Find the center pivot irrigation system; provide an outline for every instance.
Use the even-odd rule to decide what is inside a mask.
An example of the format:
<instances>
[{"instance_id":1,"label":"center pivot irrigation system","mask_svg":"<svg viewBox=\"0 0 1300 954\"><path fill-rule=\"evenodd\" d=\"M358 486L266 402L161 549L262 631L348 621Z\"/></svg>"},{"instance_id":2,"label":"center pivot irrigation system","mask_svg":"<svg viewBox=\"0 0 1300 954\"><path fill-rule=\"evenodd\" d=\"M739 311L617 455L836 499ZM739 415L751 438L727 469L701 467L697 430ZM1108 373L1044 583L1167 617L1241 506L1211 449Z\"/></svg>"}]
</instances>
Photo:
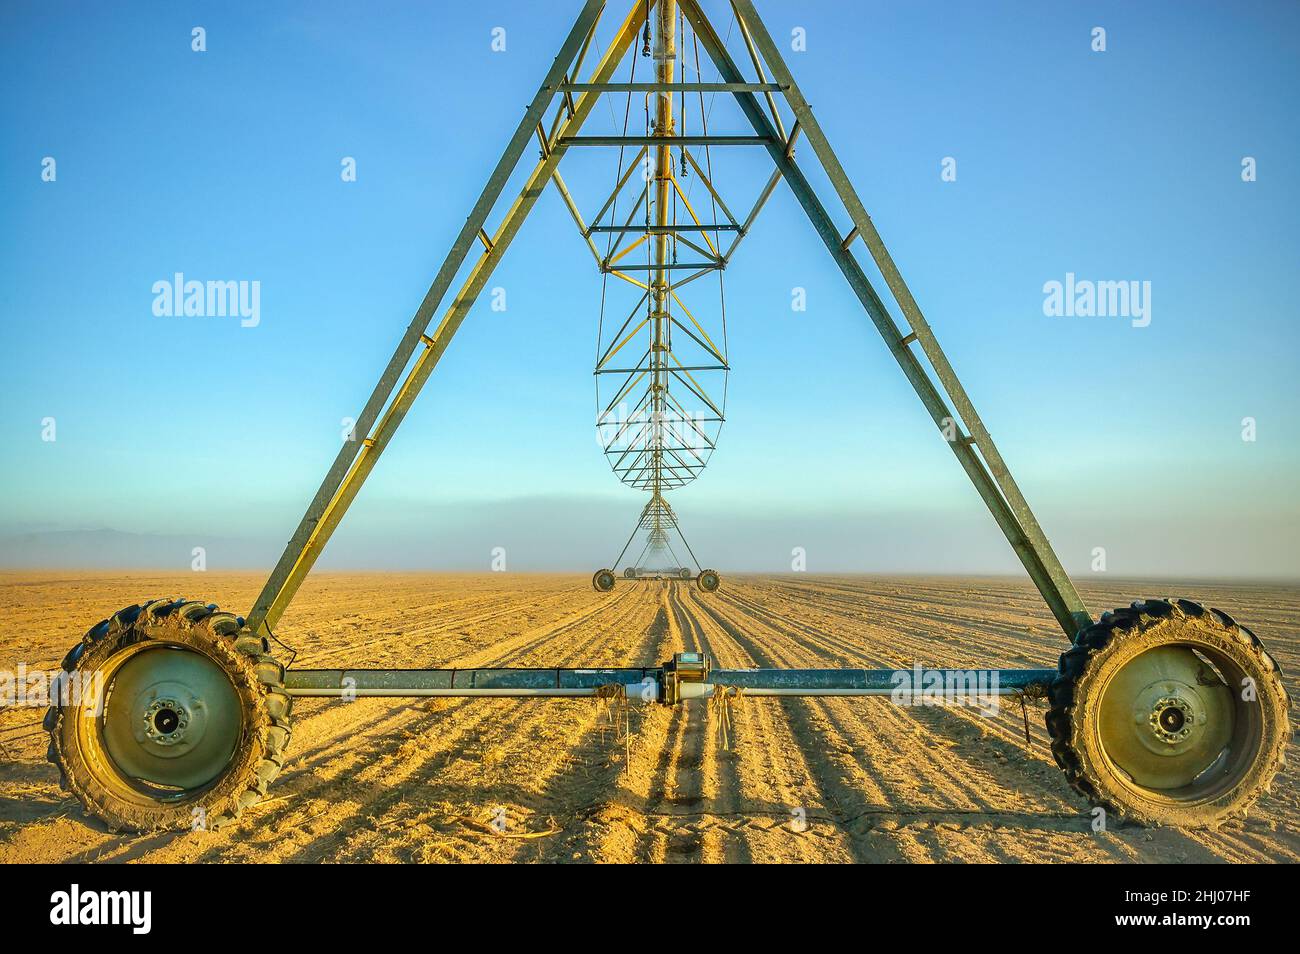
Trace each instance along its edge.
<instances>
[{"instance_id":1,"label":"center pivot irrigation system","mask_svg":"<svg viewBox=\"0 0 1300 954\"><path fill-rule=\"evenodd\" d=\"M723 270L780 178L775 172L743 224L734 217L720 194L712 149L733 140L708 134L712 103L706 105L703 84L677 84L678 63L700 77L700 43L679 43L678 22L685 28L685 16L668 2L644 26L642 54L653 56L653 83L635 84L636 56L631 57L614 187L589 226L571 201L567 204L603 275L596 369L598 433L614 472L629 486L650 492L650 498L614 566L618 565L639 535L645 538L638 557L623 572L626 580L688 579L695 575L678 557L673 545L674 534L697 569L697 586L710 593L721 583L717 571L701 569L664 494L692 482L709 462L724 417L727 376L726 309ZM610 278L635 289L636 301L621 324L605 321ZM683 299L702 287L692 283L716 274L719 308L715 322L699 306L688 308ZM682 186L691 173L704 187L709 207L704 222L690 200L691 188ZM635 94L642 93L643 136L628 136ZM612 589L617 578L610 569L596 571L592 586L600 592ZM618 201L638 179L642 184L624 216ZM603 253L591 239L599 232L607 236ZM644 263L630 256L643 249ZM688 134L692 121L700 134ZM642 350L635 360L622 357ZM627 150L638 146L629 162Z\"/></svg>"},{"instance_id":2,"label":"center pivot irrigation system","mask_svg":"<svg viewBox=\"0 0 1300 954\"><path fill-rule=\"evenodd\" d=\"M623 326L603 323L596 364L599 426L614 425L604 447L618 476L651 495L634 532L647 535L647 550L668 552L677 521L663 494L695 478L713 449L725 402L712 396L728 371L724 339L685 306L684 286L723 268L773 190L784 180L1072 643L1054 669L992 670L988 680L997 693L1047 696L1052 752L1070 784L1094 803L1138 822L1204 827L1244 813L1284 763L1289 702L1277 667L1255 636L1224 613L1183 599L1139 601L1094 620L1074 588L940 347L751 0L733 0L730 22L753 70L747 77L695 0L639 0L621 22L585 82L580 80L605 3L587 0L357 421L358 441L346 441L246 620L204 602L166 599L125 608L92 628L63 661L71 685L101 687L78 706L56 705L49 711L50 756L85 807L115 828L143 831L225 823L261 798L286 757L292 700L299 697L611 697L670 705L715 696L887 696L896 686L895 672L857 669L737 670L715 668L703 653L680 653L660 666L619 669L547 668L380 670L293 669L272 655L273 629L547 184L555 184L608 282L641 294ZM586 225L557 167L569 151L604 146L621 150L614 194ZM773 167L752 211L737 220L714 184L713 160L725 147L765 154ZM645 134L579 135L597 102L621 97L630 110L644 101ZM794 157L798 138L805 138L852 226L842 232ZM709 132L702 94L733 100L751 129L744 134ZM541 154L493 234L485 223L534 138ZM855 254L864 246L908 328L900 330ZM692 576L681 564L645 566L639 558L624 571L624 579ZM689 176L700 182L712 219L700 220L680 183ZM428 327L472 249L482 245L433 333ZM651 80L635 81L638 39L655 66ZM619 194L631 182L642 193L614 219ZM701 590L716 590L719 576L709 569L696 575ZM606 569L594 581L599 591L612 588L616 574ZM628 82L613 79L627 58L633 60ZM970 675L943 669L945 685ZM645 248L646 263L632 264L636 248Z\"/></svg>"}]
</instances>

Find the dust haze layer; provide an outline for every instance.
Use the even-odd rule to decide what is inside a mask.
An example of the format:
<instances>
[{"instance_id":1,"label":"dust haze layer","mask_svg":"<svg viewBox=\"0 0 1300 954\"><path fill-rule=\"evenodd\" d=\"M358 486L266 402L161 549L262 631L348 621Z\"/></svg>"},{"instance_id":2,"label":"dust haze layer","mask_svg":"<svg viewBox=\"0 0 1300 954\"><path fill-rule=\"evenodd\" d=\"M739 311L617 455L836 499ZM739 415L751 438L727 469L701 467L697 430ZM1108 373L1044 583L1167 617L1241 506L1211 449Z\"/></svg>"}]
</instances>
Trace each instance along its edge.
<instances>
[{"instance_id":1,"label":"dust haze layer","mask_svg":"<svg viewBox=\"0 0 1300 954\"><path fill-rule=\"evenodd\" d=\"M732 572L791 572L800 550L806 571L844 573L1022 574L1023 568L971 490L972 500L958 499L946 508L847 511L816 508L737 509L682 494L674 504L690 546L703 564ZM642 499L632 495L609 498L540 497L437 505L421 501L361 506L343 523L318 563L326 570L423 570L476 572L492 569L496 548L502 548L507 569L534 572L587 572L612 564L634 524ZM1256 514L1239 512L1193 520L1156 519L1121 506L1111 509L1087 507L1055 513L1044 523L1063 565L1076 576L1300 580L1300 524L1287 513ZM191 568L198 546L210 572L271 567L292 531L298 512L286 504L257 531L242 530L245 523L191 519L183 532L164 520L90 529L45 525L0 527L0 568L144 568L179 570ZM1098 570L1098 547L1105 555Z\"/></svg>"}]
</instances>

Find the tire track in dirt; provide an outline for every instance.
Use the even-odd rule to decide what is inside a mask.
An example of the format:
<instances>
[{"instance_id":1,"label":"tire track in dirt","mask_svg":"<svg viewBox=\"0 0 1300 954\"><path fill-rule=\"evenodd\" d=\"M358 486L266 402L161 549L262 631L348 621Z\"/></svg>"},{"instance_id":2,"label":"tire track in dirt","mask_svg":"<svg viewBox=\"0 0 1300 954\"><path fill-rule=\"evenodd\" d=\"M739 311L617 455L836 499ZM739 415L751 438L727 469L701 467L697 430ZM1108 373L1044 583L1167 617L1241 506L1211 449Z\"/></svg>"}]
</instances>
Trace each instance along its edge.
<instances>
[{"instance_id":1,"label":"tire track in dirt","mask_svg":"<svg viewBox=\"0 0 1300 954\"><path fill-rule=\"evenodd\" d=\"M884 791L885 805L898 808L901 816L913 815L906 800L925 795L922 808L964 816L1018 814L1018 789L1024 782L1003 771L989 772L975 765L957 766L947 754L951 742L914 717L911 711L876 700L793 700L787 708L799 739L815 739L814 713L821 727L830 730L856 766L858 778L845 782L843 771L851 765L840 766L837 811L851 815L854 803L860 803L861 778L873 778ZM812 667L824 662L817 653L767 622L747 613L729 594L709 608L763 667ZM932 852L936 845L922 845L909 833L929 829L933 822L915 818L903 826L896 844L910 860ZM900 758L906 760L906 771L898 772ZM965 846L968 856L976 846ZM871 708L869 725L865 707ZM761 647L757 641L760 631L763 635Z\"/></svg>"},{"instance_id":2,"label":"tire track in dirt","mask_svg":"<svg viewBox=\"0 0 1300 954\"><path fill-rule=\"evenodd\" d=\"M683 716L683 712L634 703L631 709L630 762L608 762L593 773L585 772L586 762L548 777L545 788L548 801L556 805L575 804L580 806L575 828L560 839L560 856L582 860L633 861L658 861L689 860L695 849L684 843L649 845L637 837L647 829L648 804L665 799L665 790L677 789L667 800L673 804L685 800L693 803L698 796L684 793L680 786L699 749L694 727ZM680 629L680 617L675 611L673 589L679 584L667 582L635 584L649 593L648 611L652 614L645 636L628 661L655 665L691 644ZM597 749L604 744L604 728L587 725L587 737L577 744L578 751ZM521 860L534 860L538 852L524 850L516 855Z\"/></svg>"},{"instance_id":3,"label":"tire track in dirt","mask_svg":"<svg viewBox=\"0 0 1300 954\"><path fill-rule=\"evenodd\" d=\"M788 636L819 659L821 665L837 664L870 668L909 669L915 664L937 667L932 657L932 649L924 640L901 636L894 639L889 651L878 651L837 633L825 625L818 626L808 625L789 615L781 619ZM1006 718L989 718L980 709L964 706L929 710L929 714L937 721L961 720L979 727L981 733L991 733L1010 748L1000 753L1004 757L1032 754L1032 744L1025 742L1024 729L1025 719L1016 717L1020 706L1013 702L1008 713L1005 702L997 705L998 713ZM752 618L770 618L767 608L756 601L730 591L726 596ZM963 662L946 661L942 666L960 668ZM1034 723L1042 723L1041 711L1034 718ZM925 709L918 709L917 719L921 719ZM960 727L952 725L959 733Z\"/></svg>"},{"instance_id":4,"label":"tire track in dirt","mask_svg":"<svg viewBox=\"0 0 1300 954\"><path fill-rule=\"evenodd\" d=\"M187 849L189 855L199 840L218 842L207 847L200 860L226 860L227 855L263 857L265 852L283 857L286 840L314 840L329 823L316 820L335 816L334 799L321 797L320 792L357 765L363 766L355 780L359 785L380 777L382 789L394 781L390 764L411 758L410 742L445 722L455 721L445 740L449 744L471 733L483 722L511 703L507 700L472 701L461 700L432 712L420 704L364 699L349 704L323 703L307 720L297 720L287 768L272 791L271 800L254 808L244 820L223 830L190 838L185 835L169 835L155 847ZM584 607L545 626L481 649L455 663L458 668L518 663L540 646L577 629L604 613L615 612L626 615L634 611L624 600L615 599ZM110 860L120 853L133 853L134 836L110 836L82 854L89 860ZM600 639L600 633L594 633L584 651ZM305 742L305 751L295 743Z\"/></svg>"},{"instance_id":5,"label":"tire track in dirt","mask_svg":"<svg viewBox=\"0 0 1300 954\"><path fill-rule=\"evenodd\" d=\"M551 640L576 627L581 626L608 610L613 600L588 606L509 639L494 641L458 658L437 664L449 668L469 668L503 665L516 661ZM363 717L349 718L348 708L327 702L316 702L316 708L307 719L296 720L294 730L294 746L291 750L290 765L297 767L299 757L292 755L301 740L307 747L303 757L310 759L314 751L313 746L328 745L345 733L356 730ZM391 710L392 717L400 719L403 712L421 703L388 703L396 707ZM401 661L405 666L429 665L428 657L413 659L409 655ZM458 700L447 708L455 710L470 703L466 700Z\"/></svg>"},{"instance_id":6,"label":"tire track in dirt","mask_svg":"<svg viewBox=\"0 0 1300 954\"><path fill-rule=\"evenodd\" d=\"M1035 800L1049 805L1056 803L1065 811L1076 810L1082 818L1088 818L1086 805L1066 789L1054 764L1049 761L1045 742L1026 748L1014 711L1006 719L986 720L967 709L931 708L911 709L918 721L930 723L943 745L957 739L954 754L969 759L972 763L987 762L990 758L1015 770L1007 777L1008 786L1036 796ZM1095 851L1098 841L1103 842L1107 851L1118 858L1127 853L1112 833L1098 836L1088 832L1082 839L1077 835L1052 840L1036 839L1035 857L1079 857ZM1214 860L1215 856L1206 846L1222 843L1213 833L1162 831L1162 849L1180 860ZM1279 849L1292 856L1293 834L1279 839L1272 821L1248 823L1247 839L1267 845L1275 858ZM917 659L930 647L907 639L907 647L917 653ZM976 726L977 735L963 730L963 723ZM1035 719L1038 724L1036 736L1042 739L1041 719ZM804 627L804 631L817 635L817 627ZM735 587L728 589L728 595L735 596ZM1066 824L1067 828L1078 830L1080 826ZM987 731L996 738L984 737Z\"/></svg>"},{"instance_id":7,"label":"tire track in dirt","mask_svg":"<svg viewBox=\"0 0 1300 954\"><path fill-rule=\"evenodd\" d=\"M821 786L815 769L788 719L778 718L776 707L735 702L730 705L735 728L732 751L722 754L736 767L735 793L729 807L731 811L764 818L766 824L741 828L738 835L748 845L748 854L756 857L806 860L821 858L852 859L852 846L836 829L820 825L816 819L828 809L829 793ZM695 627L706 636L702 643L718 665L727 668L747 668L756 664L753 655L734 638L730 629L720 624L709 608L717 594L703 594L693 589L683 594Z\"/></svg>"},{"instance_id":8,"label":"tire track in dirt","mask_svg":"<svg viewBox=\"0 0 1300 954\"><path fill-rule=\"evenodd\" d=\"M626 709L604 706L594 725L589 722L562 765L554 763L538 789L536 811L548 810L561 817L562 830L551 843L521 844L511 859L523 861L562 860L616 862L648 861L652 859L637 855L633 841L635 831L643 825L641 792L651 772L646 765L664 763L673 749L667 744L671 717L663 708L631 701ZM648 620L641 643L624 661L625 665L656 664L673 651L674 639L657 584L635 584L647 593L645 610ZM618 739L620 718L627 736L621 744Z\"/></svg>"},{"instance_id":9,"label":"tire track in dirt","mask_svg":"<svg viewBox=\"0 0 1300 954\"><path fill-rule=\"evenodd\" d=\"M531 841L511 839L535 824L533 820L572 812L581 805L580 791L556 792L553 782L569 771L591 782L616 771L623 754L616 727L604 725L612 710L593 699L529 700L522 704L535 712L521 733L518 719L504 719L489 725L479 743L496 756L485 772L464 773L466 778L445 780L461 790L461 802L492 804L505 829L500 839L475 830L459 832L457 855L462 860L507 860L527 853ZM656 637L645 623L653 600L647 592L633 590L625 601L628 610L595 635L605 656L616 655L620 665L632 665L643 656ZM565 644L552 640L543 649L547 658L561 657L563 664L590 665L596 650L590 642ZM626 712L630 730L633 713ZM606 658L599 665L613 664Z\"/></svg>"},{"instance_id":10,"label":"tire track in dirt","mask_svg":"<svg viewBox=\"0 0 1300 954\"><path fill-rule=\"evenodd\" d=\"M668 711L662 733L661 749L651 774L641 780L640 814L660 817L693 814L708 796L702 770L708 757L709 742L706 721L696 707L677 706ZM703 860L705 851L704 837L697 830L681 828L674 830L642 825L631 850L635 859L661 863ZM662 661L677 652L695 651L701 648L699 637L690 620L683 617L676 596L677 583L656 585L658 604L657 617L663 620Z\"/></svg>"},{"instance_id":11,"label":"tire track in dirt","mask_svg":"<svg viewBox=\"0 0 1300 954\"><path fill-rule=\"evenodd\" d=\"M416 813L429 804L431 790L446 789L439 776L464 761L481 766L486 759L498 760L496 740L505 734L523 738L551 716L546 701L506 700L437 700L432 711L404 707L413 717L366 750L357 749L348 736L331 732L342 748L312 772L314 784L298 790L281 816L268 822L273 832L316 819L318 791L334 785L360 763L360 771L347 777L350 808L341 819L337 809L328 812L328 838L316 828L289 852L277 842L276 853L287 861L323 861L338 851L351 860L365 859L370 828L393 821L384 817L408 801ZM539 631L530 631L456 661L455 668L507 665L558 665L589 660L608 629L616 630L637 615L636 601L619 596L567 615ZM482 785L465 793L473 799L483 799ZM262 820L255 818L249 824L261 826ZM533 658L545 651L545 659Z\"/></svg>"},{"instance_id":12,"label":"tire track in dirt","mask_svg":"<svg viewBox=\"0 0 1300 954\"><path fill-rule=\"evenodd\" d=\"M757 858L755 836L774 826L786 827L791 799L773 806L762 790L749 784L749 778L776 779L770 755L765 764L744 771L741 762L757 762L757 753L779 751L782 741L776 733L763 738L763 745L749 745L732 752L721 751L704 703L698 702L667 711L651 710L642 721L633 751L659 753L652 763L634 755L633 767L622 778L610 773L593 785L573 772L551 782L550 791L562 801L586 802L589 814L577 832L563 838L560 857L597 857L617 861L687 862L709 860L745 861ZM659 587L661 601L649 633L657 634L655 660L688 649L717 652L716 636L692 606L693 590L685 584L670 581ZM788 850L791 834L776 832ZM816 850L799 852L799 857L816 858Z\"/></svg>"},{"instance_id":13,"label":"tire track in dirt","mask_svg":"<svg viewBox=\"0 0 1300 954\"><path fill-rule=\"evenodd\" d=\"M407 649L417 642L443 637L451 633L474 629L502 619L513 619L519 615L520 607L501 604L500 600L485 597L474 599L471 604L476 610L481 602L490 602L493 608L475 615L462 616L422 626L406 627L400 619L385 624L385 628L391 628L394 632L359 642L346 641L344 645L333 647L326 645L314 650L295 661L295 665L304 668L331 668L325 663L343 657L344 662L359 668L363 665L358 660L370 660L365 651L381 650L396 645L401 649ZM568 593L560 593L540 604L534 604L528 608L533 612L546 612L573 600ZM434 604L429 608L445 614L449 607ZM382 668L381 662L365 662L366 667ZM415 615L425 619L427 613L421 612ZM409 655L399 651L399 656Z\"/></svg>"},{"instance_id":14,"label":"tire track in dirt","mask_svg":"<svg viewBox=\"0 0 1300 954\"><path fill-rule=\"evenodd\" d=\"M332 746L335 740L344 734L366 740L391 730L394 723L402 721L410 709L428 705L420 702L377 703L373 700L365 701L368 706L383 704L391 707L381 721L364 718L362 714L328 700L300 700L295 713L294 739L290 751L290 769L313 768L315 757ZM445 663L446 654L430 652L413 659L410 651L422 648L432 652L438 646L435 642L419 648L414 642L415 633L406 642L408 653L396 662L402 666L444 665L465 668L503 664L514 650L515 654L527 652L531 645L544 641L572 626L579 625L605 609L599 605L566 616L507 641L485 639L485 644L469 655ZM443 631L462 627L467 624L463 618L448 622ZM315 664L322 657L313 653ZM440 658L430 660L429 654Z\"/></svg>"},{"instance_id":15,"label":"tire track in dirt","mask_svg":"<svg viewBox=\"0 0 1300 954\"><path fill-rule=\"evenodd\" d=\"M938 618L921 610L890 612L887 603L867 597L856 603L850 598L828 598L812 589L785 584L779 586L798 598L792 604L805 613L816 607L822 608L835 618L852 621L860 628L865 617L870 620L868 632L872 643L888 645L898 639L918 642L927 649L927 659L954 649L965 658L943 660L944 665L972 666L977 664L987 666L1006 661L1014 665L1026 665L1032 668L1051 668L1066 645L1058 630L1045 628L1042 635L1026 631L1024 624L1003 612L1008 608L1002 604L997 609L1004 619L989 620L987 616L976 622L949 622L944 617L952 615L941 611ZM878 616L889 622L873 622ZM899 625L905 619L909 625Z\"/></svg>"},{"instance_id":16,"label":"tire track in dirt","mask_svg":"<svg viewBox=\"0 0 1300 954\"><path fill-rule=\"evenodd\" d=\"M1024 724L1015 701L1007 700L998 719L985 719L970 708L914 709L917 720L931 724L939 739L957 739L956 752L976 761L996 760L1025 775L1021 785L1032 784L1046 805L1059 805L1059 811L1076 810L1084 818L1091 811L1083 800L1067 789L1052 759L1042 723L1043 709L1039 703L1029 715L1033 744L1025 743ZM1275 788L1278 795L1261 803L1253 813L1246 839L1267 851L1282 850L1294 858L1297 847L1294 835L1279 836L1276 832L1278 811L1269 811L1268 804L1296 791L1283 777ZM885 665L910 665L913 660L928 661L933 655L933 645L922 638L896 638ZM1218 857L1207 848L1218 839L1194 832L1181 832L1169 838L1169 850L1177 855L1212 860ZM814 637L823 636L830 645L847 650L846 640L835 635L826 621L813 628L786 617L786 623ZM858 628L857 622L839 616L852 632ZM960 654L959 664L970 662L968 649ZM1049 645L1056 649L1059 638L1052 632ZM806 607L797 604L791 610L802 613ZM989 665L987 652L978 665ZM1282 812L1280 818L1294 817L1293 812ZM982 619L973 626L974 632L984 625ZM908 650L911 657L898 655L898 650ZM871 664L879 665L879 659L870 659Z\"/></svg>"},{"instance_id":17,"label":"tire track in dirt","mask_svg":"<svg viewBox=\"0 0 1300 954\"><path fill-rule=\"evenodd\" d=\"M776 706L790 725L792 734L814 774L815 784L822 794L821 800L840 827L864 807L890 806L892 784L887 772L876 774L869 770L874 763L873 741L866 745L867 761L863 764L853 756L864 748L862 740L856 738L832 717L838 701L814 700L775 700L755 699L745 705ZM752 664L762 667L802 667L818 662L766 643L760 648L743 630L753 628L756 621L744 616L738 620L723 610L727 597L721 596L702 609L713 616ZM891 854L892 844L872 845L850 837L851 849L856 860L904 860L902 856Z\"/></svg>"},{"instance_id":18,"label":"tire track in dirt","mask_svg":"<svg viewBox=\"0 0 1300 954\"><path fill-rule=\"evenodd\" d=\"M397 824L399 829L430 828L434 832L446 827L447 816L464 816L489 808L489 818L497 820L507 838L492 837L481 828L464 828L464 823L452 823L451 832L442 832L442 848L460 860L502 860L527 843L510 838L536 826L533 820L558 808L546 795L547 779L571 766L584 766L589 757L608 763L616 748L611 738L600 746L602 707L589 699L531 699L499 706L499 716L478 723L471 737L460 740L435 775L427 764L404 786L410 795L392 811L369 811L366 816L377 825ZM593 649L590 641L547 642L546 657L570 664L586 664ZM383 861L393 838L365 834L348 846L348 857ZM616 618L610 624L629 633L628 643L633 642L633 625ZM596 633L594 639L607 638L606 634Z\"/></svg>"},{"instance_id":19,"label":"tire track in dirt","mask_svg":"<svg viewBox=\"0 0 1300 954\"><path fill-rule=\"evenodd\" d=\"M673 786L674 795L663 801L649 803L649 811L665 814L686 811L725 817L737 814L740 809L739 782L734 753L724 750L704 704L697 702L682 705L690 756L678 759ZM747 844L741 839L728 839L724 830L713 828L700 831L688 828L670 836L664 851L679 856L674 860L748 862L753 860ZM681 634L682 651L700 651L712 656L715 652L709 632L685 607L682 597L683 583L669 582L664 593L674 629Z\"/></svg>"},{"instance_id":20,"label":"tire track in dirt","mask_svg":"<svg viewBox=\"0 0 1300 954\"><path fill-rule=\"evenodd\" d=\"M1280 850L1286 858L1300 857L1300 843L1293 828L1287 827L1287 819L1296 817L1297 786L1293 759L1275 782L1273 795L1265 798L1253 811L1242 835L1241 849L1230 847L1230 840L1205 832L1180 832L1169 836L1167 849L1176 856L1214 860L1219 857L1211 846L1220 846L1226 858L1254 858L1253 850L1275 858ZM1033 758L1023 770L1038 777L1046 790L1054 786L1059 777L1046 743L1041 707L1032 714L1031 726L1035 743L1025 746L1021 721L1016 718L1018 706L1010 704L1006 718L984 720L965 708L929 710L930 716L945 723L952 718L965 719L996 735L1003 744L1014 748L995 750L994 755L1007 758L1014 764L1021 761L1013 749L1020 749ZM1184 592L1194 589L1206 604L1233 607L1244 602L1242 592L1182 587L1130 581L1114 584L1110 591L1093 600L1094 605L1124 605L1122 594ZM1257 630L1271 647L1277 646L1284 658L1295 642L1272 628L1280 617L1276 608L1279 604L1265 600L1250 607L1250 616L1258 622ZM911 637L896 640L897 648L910 650L914 659L927 659L934 650L924 638ZM1047 648L1034 658L1059 648L1059 638L1054 630L1040 642ZM1063 796L1083 812L1089 811L1083 801L1067 791ZM973 631L978 633L985 623L980 619L973 624ZM855 622L840 616L852 632L856 627ZM977 665L990 665L987 652ZM965 651L959 665L970 659ZM1026 586L1033 600L1038 594ZM799 604L794 611L801 612L806 608Z\"/></svg>"}]
</instances>

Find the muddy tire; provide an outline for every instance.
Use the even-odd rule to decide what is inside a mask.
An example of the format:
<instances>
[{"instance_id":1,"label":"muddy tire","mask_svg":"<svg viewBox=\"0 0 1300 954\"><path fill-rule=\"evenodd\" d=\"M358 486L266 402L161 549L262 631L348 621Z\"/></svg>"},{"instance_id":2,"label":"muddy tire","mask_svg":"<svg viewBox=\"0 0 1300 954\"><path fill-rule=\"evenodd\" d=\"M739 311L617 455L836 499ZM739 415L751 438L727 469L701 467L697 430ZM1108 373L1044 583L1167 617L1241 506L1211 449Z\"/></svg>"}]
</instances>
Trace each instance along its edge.
<instances>
[{"instance_id":1,"label":"muddy tire","mask_svg":"<svg viewBox=\"0 0 1300 954\"><path fill-rule=\"evenodd\" d=\"M48 757L61 770L63 786L78 798L87 812L102 819L111 829L137 832L215 828L232 821L261 798L282 767L290 735L291 697L283 690L283 667L270 655L264 642L244 627L242 619L201 602L158 600L126 608L92 628L63 661L68 687L87 690L67 706L54 699L44 722L51 735Z\"/></svg>"},{"instance_id":2,"label":"muddy tire","mask_svg":"<svg viewBox=\"0 0 1300 954\"><path fill-rule=\"evenodd\" d=\"M720 587L720 578L717 572L711 569L707 569L702 571L697 579L697 585L702 591L709 592L714 592Z\"/></svg>"},{"instance_id":3,"label":"muddy tire","mask_svg":"<svg viewBox=\"0 0 1300 954\"><path fill-rule=\"evenodd\" d=\"M1082 630L1062 658L1051 690L1047 724L1053 755L1072 787L1091 802L1124 819L1144 824L1193 828L1214 827L1245 814L1282 766L1289 735L1288 699L1278 667L1251 631L1220 611L1185 600L1147 600L1103 615L1100 621Z\"/></svg>"},{"instance_id":4,"label":"muddy tire","mask_svg":"<svg viewBox=\"0 0 1300 954\"><path fill-rule=\"evenodd\" d=\"M614 574L610 569L603 569L598 571L593 575L592 584L594 589L599 592L608 592L613 589L616 581Z\"/></svg>"}]
</instances>

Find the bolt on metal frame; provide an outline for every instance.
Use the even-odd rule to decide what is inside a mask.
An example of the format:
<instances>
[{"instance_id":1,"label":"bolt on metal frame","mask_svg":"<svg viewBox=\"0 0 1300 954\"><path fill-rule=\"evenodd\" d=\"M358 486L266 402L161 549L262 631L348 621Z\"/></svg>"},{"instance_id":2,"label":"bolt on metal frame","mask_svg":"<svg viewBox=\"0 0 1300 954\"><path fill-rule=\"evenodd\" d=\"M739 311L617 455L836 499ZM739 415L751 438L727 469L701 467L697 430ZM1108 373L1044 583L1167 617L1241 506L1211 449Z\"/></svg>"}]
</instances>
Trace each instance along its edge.
<instances>
[{"instance_id":1,"label":"bolt on metal frame","mask_svg":"<svg viewBox=\"0 0 1300 954\"><path fill-rule=\"evenodd\" d=\"M603 261L560 174L557 166L569 147L616 145L663 150L683 145L762 147L776 167L750 213L740 222L726 212L734 245L694 266L701 275L726 263L781 180L785 180L829 252L1029 574L1067 638L1092 621L885 246L751 0L733 0L732 7L758 81L747 80L695 0L658 0L666 11L677 4L721 76L721 82L674 83L672 74L650 83L613 83L612 76L656 6L656 0L636 0L586 82L578 82L605 0L587 0L356 422L361 440L345 441L246 620L255 633L268 638L549 181L554 182L601 268L629 272L634 267ZM338 696L346 678L363 695L594 695L608 683L652 687L640 694L666 703L711 693L714 687L735 686L752 695L879 695L889 672L866 670L711 670L700 654L684 653L659 667L616 670L546 669L418 670L289 670L285 686L294 695ZM598 97L613 92L671 93L678 90L732 94L754 131L754 136L677 136L666 146L667 127L650 136L579 136ZM795 159L793 146L802 134L853 223L843 236ZM486 222L528 144L536 136L541 155L495 231L489 235ZM852 251L861 238L911 331L901 332ZM996 670L1003 693L1045 687L1054 670ZM477 243L483 248L431 335L428 330L454 279ZM544 113L557 96L561 102L549 131L543 126ZM779 97L796 119L788 132L777 109ZM634 228L663 243L668 229ZM654 275L667 274L666 261L662 257L648 269Z\"/></svg>"}]
</instances>

